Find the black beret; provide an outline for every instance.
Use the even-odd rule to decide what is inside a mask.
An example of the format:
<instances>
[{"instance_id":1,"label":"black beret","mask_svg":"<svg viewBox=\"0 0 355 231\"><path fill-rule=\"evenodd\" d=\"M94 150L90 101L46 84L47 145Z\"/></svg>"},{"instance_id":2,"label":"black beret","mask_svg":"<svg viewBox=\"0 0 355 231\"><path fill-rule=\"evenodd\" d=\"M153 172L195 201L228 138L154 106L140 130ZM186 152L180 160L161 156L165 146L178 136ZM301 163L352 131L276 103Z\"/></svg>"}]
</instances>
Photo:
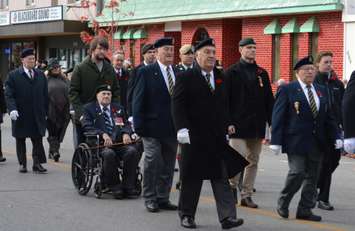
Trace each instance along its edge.
<instances>
[{"instance_id":1,"label":"black beret","mask_svg":"<svg viewBox=\"0 0 355 231\"><path fill-rule=\"evenodd\" d=\"M253 38L243 38L245 39L241 39L239 43L239 46L244 46L249 45L251 44L256 45L256 44Z\"/></svg>"},{"instance_id":2,"label":"black beret","mask_svg":"<svg viewBox=\"0 0 355 231\"><path fill-rule=\"evenodd\" d=\"M104 85L99 85L96 89L96 94L97 94L102 91L108 91L112 92L112 90L111 86L107 84L102 84Z\"/></svg>"},{"instance_id":3,"label":"black beret","mask_svg":"<svg viewBox=\"0 0 355 231\"><path fill-rule=\"evenodd\" d=\"M164 37L162 38L161 38L155 41L154 46L154 48L157 48L168 45L171 46L172 46L174 42L173 39L174 38L168 37Z\"/></svg>"},{"instance_id":4,"label":"black beret","mask_svg":"<svg viewBox=\"0 0 355 231\"><path fill-rule=\"evenodd\" d=\"M143 55L149 51L149 50L153 50L154 49L154 45L152 44L146 44L142 47L142 51L141 51Z\"/></svg>"},{"instance_id":5,"label":"black beret","mask_svg":"<svg viewBox=\"0 0 355 231\"><path fill-rule=\"evenodd\" d=\"M194 47L194 51L196 51L206 46L211 46L215 47L215 41L211 38L207 38L197 43Z\"/></svg>"},{"instance_id":6,"label":"black beret","mask_svg":"<svg viewBox=\"0 0 355 231\"><path fill-rule=\"evenodd\" d=\"M312 64L313 66L313 58L310 54L310 56L305 57L299 60L295 65L293 69L293 70L297 70L298 69L302 66L304 65L308 65Z\"/></svg>"},{"instance_id":7,"label":"black beret","mask_svg":"<svg viewBox=\"0 0 355 231\"><path fill-rule=\"evenodd\" d=\"M31 48L26 48L22 50L21 54L21 58L24 58L31 55L34 55L34 50Z\"/></svg>"},{"instance_id":8,"label":"black beret","mask_svg":"<svg viewBox=\"0 0 355 231\"><path fill-rule=\"evenodd\" d=\"M48 69L52 69L58 67L62 66L60 65L59 62L56 58L50 58L48 62Z\"/></svg>"}]
</instances>

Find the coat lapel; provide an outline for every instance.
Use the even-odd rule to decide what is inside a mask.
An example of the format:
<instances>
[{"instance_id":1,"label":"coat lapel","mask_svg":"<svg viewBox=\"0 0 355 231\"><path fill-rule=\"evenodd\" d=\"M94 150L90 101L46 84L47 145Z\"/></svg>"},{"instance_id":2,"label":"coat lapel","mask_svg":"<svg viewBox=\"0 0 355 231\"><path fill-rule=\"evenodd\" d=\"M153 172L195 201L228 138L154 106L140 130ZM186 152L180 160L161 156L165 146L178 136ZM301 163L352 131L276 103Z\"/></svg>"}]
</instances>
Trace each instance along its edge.
<instances>
[{"instance_id":1,"label":"coat lapel","mask_svg":"<svg viewBox=\"0 0 355 231\"><path fill-rule=\"evenodd\" d=\"M300 99L301 102L300 103L301 106L300 106L302 109L302 105L305 109L305 113L306 111L309 115L313 116L309 103L305 94L299 82L296 79L296 83L295 87L296 85L297 96L296 98Z\"/></svg>"},{"instance_id":2,"label":"coat lapel","mask_svg":"<svg viewBox=\"0 0 355 231\"><path fill-rule=\"evenodd\" d=\"M164 88L166 93L166 94L170 95L169 92L169 91L165 82L164 76L162 72L158 63L158 62L153 63L155 64L151 64L154 65L154 78L158 80L159 82L159 86L160 84L161 88Z\"/></svg>"}]
</instances>

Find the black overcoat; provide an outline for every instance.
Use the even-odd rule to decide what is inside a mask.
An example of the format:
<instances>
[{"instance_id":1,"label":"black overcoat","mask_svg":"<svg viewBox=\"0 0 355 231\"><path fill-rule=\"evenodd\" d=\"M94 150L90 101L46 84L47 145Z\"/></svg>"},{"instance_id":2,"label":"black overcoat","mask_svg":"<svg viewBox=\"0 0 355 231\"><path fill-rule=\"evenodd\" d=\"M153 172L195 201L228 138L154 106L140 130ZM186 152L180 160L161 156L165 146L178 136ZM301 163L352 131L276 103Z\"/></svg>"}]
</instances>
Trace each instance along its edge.
<instances>
[{"instance_id":1,"label":"black overcoat","mask_svg":"<svg viewBox=\"0 0 355 231\"><path fill-rule=\"evenodd\" d=\"M355 137L355 85L355 71L354 71L351 76L346 88L345 91L343 99L343 109L342 107L343 113L343 118L344 134L345 138L351 138Z\"/></svg>"},{"instance_id":2,"label":"black overcoat","mask_svg":"<svg viewBox=\"0 0 355 231\"><path fill-rule=\"evenodd\" d=\"M223 77L221 72L214 70L215 85L215 89L212 93L205 79L202 75L200 67L197 64L195 67L180 74L177 79L172 98L172 113L176 129L179 130L183 128L189 129L190 141L191 144L182 144L181 169L181 178L206 179L220 179L222 176L222 161L226 164L228 174L230 177L235 175L247 165L247 161L227 144L226 137L226 118L224 97L223 90Z\"/></svg>"},{"instance_id":3,"label":"black overcoat","mask_svg":"<svg viewBox=\"0 0 355 231\"><path fill-rule=\"evenodd\" d=\"M22 67L10 72L5 83L5 95L8 111L9 113L14 110L18 110L19 117L16 121L12 121L12 135L17 138L35 137L44 136L46 128L46 118L48 110L48 89L47 80L43 72L37 69L34 69L34 76L33 80L30 79Z\"/></svg>"}]
</instances>

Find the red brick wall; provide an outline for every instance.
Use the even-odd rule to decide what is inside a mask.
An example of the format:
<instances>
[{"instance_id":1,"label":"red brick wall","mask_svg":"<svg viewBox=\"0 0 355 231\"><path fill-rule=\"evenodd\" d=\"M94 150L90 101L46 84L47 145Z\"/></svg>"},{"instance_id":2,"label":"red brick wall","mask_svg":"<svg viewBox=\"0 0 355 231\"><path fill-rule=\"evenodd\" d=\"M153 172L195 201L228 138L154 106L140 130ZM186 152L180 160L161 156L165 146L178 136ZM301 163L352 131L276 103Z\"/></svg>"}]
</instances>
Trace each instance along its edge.
<instances>
[{"instance_id":1,"label":"red brick wall","mask_svg":"<svg viewBox=\"0 0 355 231\"><path fill-rule=\"evenodd\" d=\"M246 18L242 20L242 33L243 37L253 37L257 44L257 63L263 67L268 71L270 76L272 75L272 36L264 34L263 30L273 19L278 18L281 26L284 26L291 18L296 17L298 25L300 26L311 17L315 15L320 27L320 31L318 39L318 51L325 50L331 50L334 54L334 68L338 75L342 77L343 61L343 24L341 20L341 12L326 13L311 15L307 14L303 15L294 15L275 17ZM280 64L280 77L288 81L292 80L292 75L291 70L292 66L291 47L291 36L288 34L282 34L281 37ZM299 59L309 54L309 41L310 37L308 33L298 33L298 45L299 43L298 54Z\"/></svg>"},{"instance_id":2,"label":"red brick wall","mask_svg":"<svg viewBox=\"0 0 355 231\"><path fill-rule=\"evenodd\" d=\"M226 68L234 63L238 60L240 59L239 47L238 44L242 36L242 21L239 19L227 19L223 20L223 28L222 51L223 49L222 62L222 63L225 69Z\"/></svg>"},{"instance_id":3,"label":"red brick wall","mask_svg":"<svg viewBox=\"0 0 355 231\"><path fill-rule=\"evenodd\" d=\"M165 32L165 36L174 38L174 63L177 64L180 62L179 54L179 50L182 44L181 43L181 32Z\"/></svg>"}]
</instances>

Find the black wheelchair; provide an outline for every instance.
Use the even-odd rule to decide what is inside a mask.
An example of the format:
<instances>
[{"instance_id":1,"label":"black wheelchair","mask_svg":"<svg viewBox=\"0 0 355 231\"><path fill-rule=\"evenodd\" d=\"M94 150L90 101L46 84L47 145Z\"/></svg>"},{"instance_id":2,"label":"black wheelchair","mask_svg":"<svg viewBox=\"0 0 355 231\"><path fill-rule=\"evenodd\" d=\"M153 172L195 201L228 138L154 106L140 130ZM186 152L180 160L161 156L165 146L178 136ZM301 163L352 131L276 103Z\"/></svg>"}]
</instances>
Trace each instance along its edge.
<instances>
[{"instance_id":1,"label":"black wheelchair","mask_svg":"<svg viewBox=\"0 0 355 231\"><path fill-rule=\"evenodd\" d=\"M86 141L87 142L79 144L75 151L72 159L71 170L72 179L75 187L80 195L85 195L89 192L94 182L94 191L96 198L101 198L104 193L111 193L109 189L105 186L102 180L102 171L103 161L100 153L105 146L100 145L100 139L99 135L93 134L85 133ZM135 185L137 193L137 197L141 195L142 191L142 176L139 165L136 170L136 181ZM122 182L123 180L123 162L121 159L119 166L117 170L119 173L119 181ZM116 145L124 145L122 144L113 144ZM142 142L137 140L134 142Z\"/></svg>"}]
</instances>

